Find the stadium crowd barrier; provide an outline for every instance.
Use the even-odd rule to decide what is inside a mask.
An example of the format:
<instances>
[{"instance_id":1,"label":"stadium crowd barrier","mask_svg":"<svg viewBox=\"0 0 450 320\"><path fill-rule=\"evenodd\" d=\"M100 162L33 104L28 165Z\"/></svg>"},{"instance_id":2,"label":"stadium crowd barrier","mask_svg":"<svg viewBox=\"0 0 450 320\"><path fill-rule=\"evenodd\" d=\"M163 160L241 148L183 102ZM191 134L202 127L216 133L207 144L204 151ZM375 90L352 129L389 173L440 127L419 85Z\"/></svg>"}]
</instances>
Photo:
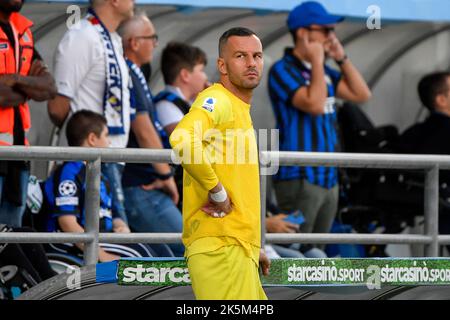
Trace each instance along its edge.
<instances>
[{"instance_id":1,"label":"stadium crowd barrier","mask_svg":"<svg viewBox=\"0 0 450 320\"><path fill-rule=\"evenodd\" d=\"M267 174L261 170L261 230L263 243L315 243L328 244L332 243L349 244L425 244L425 257L437 257L439 245L450 244L450 235L438 235L439 169L450 170L450 156L338 153L316 153L294 152L261 151L259 157L261 168L274 168L279 165L288 166L332 166L352 168L418 169L425 170L425 203L424 208L425 224L424 235L387 234L265 234L265 207ZM84 260L86 265L97 264L98 248L99 242L116 243L181 243L181 233L132 233L128 234L108 233L99 233L99 221L98 217L101 162L119 162L142 163L172 162L171 150L120 149L112 148L106 149L70 147L0 147L0 160L87 161L86 179L87 187L85 200L86 216L85 233L0 233L0 242L15 243L55 243L78 242L85 243Z\"/></svg>"}]
</instances>

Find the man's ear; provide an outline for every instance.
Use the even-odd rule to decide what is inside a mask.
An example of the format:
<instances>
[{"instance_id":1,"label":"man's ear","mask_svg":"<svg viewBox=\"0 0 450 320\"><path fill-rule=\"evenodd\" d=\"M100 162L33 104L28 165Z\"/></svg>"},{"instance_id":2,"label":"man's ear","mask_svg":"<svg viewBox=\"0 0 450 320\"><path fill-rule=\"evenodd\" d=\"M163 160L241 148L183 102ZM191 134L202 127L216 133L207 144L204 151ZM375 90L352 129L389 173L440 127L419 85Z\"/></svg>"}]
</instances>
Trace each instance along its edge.
<instances>
[{"instance_id":1,"label":"man's ear","mask_svg":"<svg viewBox=\"0 0 450 320\"><path fill-rule=\"evenodd\" d=\"M117 7L119 4L120 0L106 0L110 2L110 3L113 7Z\"/></svg>"},{"instance_id":2,"label":"man's ear","mask_svg":"<svg viewBox=\"0 0 450 320\"><path fill-rule=\"evenodd\" d=\"M136 38L132 37L128 39L130 47L131 50L133 51L137 51L139 48L139 42Z\"/></svg>"},{"instance_id":3,"label":"man's ear","mask_svg":"<svg viewBox=\"0 0 450 320\"><path fill-rule=\"evenodd\" d=\"M447 106L447 97L443 94L438 94L435 98L435 102L434 100L435 105L435 109L439 111L440 110L441 110Z\"/></svg>"},{"instance_id":4,"label":"man's ear","mask_svg":"<svg viewBox=\"0 0 450 320\"><path fill-rule=\"evenodd\" d=\"M217 61L217 68L221 74L222 75L227 75L227 70L226 66L225 61L223 58L219 57Z\"/></svg>"}]
</instances>

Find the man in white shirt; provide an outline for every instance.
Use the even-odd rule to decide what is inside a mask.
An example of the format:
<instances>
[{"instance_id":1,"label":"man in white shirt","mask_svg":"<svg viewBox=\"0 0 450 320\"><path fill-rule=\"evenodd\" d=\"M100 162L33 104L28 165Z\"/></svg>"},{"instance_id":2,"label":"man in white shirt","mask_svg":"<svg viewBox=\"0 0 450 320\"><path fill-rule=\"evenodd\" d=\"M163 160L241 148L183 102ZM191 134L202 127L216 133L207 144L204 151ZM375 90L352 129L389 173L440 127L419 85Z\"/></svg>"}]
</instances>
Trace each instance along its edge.
<instances>
[{"instance_id":1,"label":"man in white shirt","mask_svg":"<svg viewBox=\"0 0 450 320\"><path fill-rule=\"evenodd\" d=\"M48 103L48 111L51 119L56 126L61 127L66 120L69 114L80 110L87 109L103 114L103 104L106 72L105 53L100 34L87 19L83 19L67 31L57 47L54 64L54 73L59 95ZM133 15L133 0L92 0L92 8L109 32L124 84L129 84L129 72L123 56L122 41L116 30L122 21ZM129 91L124 89L123 106L125 134L110 134L111 146L126 148L130 123L130 106Z\"/></svg>"},{"instance_id":2,"label":"man in white shirt","mask_svg":"<svg viewBox=\"0 0 450 320\"><path fill-rule=\"evenodd\" d=\"M70 112L86 109L102 114L107 118L111 147L125 148L127 144L133 110L130 105L130 99L129 90L130 80L128 68L124 59L121 38L116 32L120 23L133 15L134 0L91 0L91 7L86 17L67 31L57 47L54 64L54 74L59 95L48 103L48 110L51 120L56 126L61 127L67 119ZM122 164L104 164L103 169L110 181L114 190L113 201L120 207L121 216L125 219L125 212L123 208L123 193L121 183Z\"/></svg>"}]
</instances>

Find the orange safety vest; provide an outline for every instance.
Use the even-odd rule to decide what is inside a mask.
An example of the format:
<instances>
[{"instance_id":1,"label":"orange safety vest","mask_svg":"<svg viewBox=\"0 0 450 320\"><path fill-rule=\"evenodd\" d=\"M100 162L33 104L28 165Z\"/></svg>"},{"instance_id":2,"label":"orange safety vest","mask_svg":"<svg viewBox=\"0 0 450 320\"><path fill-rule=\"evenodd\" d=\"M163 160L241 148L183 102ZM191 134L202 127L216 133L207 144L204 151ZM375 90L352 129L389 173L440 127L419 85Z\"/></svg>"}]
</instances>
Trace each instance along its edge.
<instances>
[{"instance_id":1,"label":"orange safety vest","mask_svg":"<svg viewBox=\"0 0 450 320\"><path fill-rule=\"evenodd\" d=\"M18 13L12 13L10 17L10 23L14 34L15 42L15 47L13 48L9 41L7 36L0 27L0 75L18 73L25 76L28 75L31 65L34 49L34 44L32 34L30 28L34 23ZM0 107L0 146L9 146L13 144L14 116L14 108L12 107ZM18 107L21 116L23 127L25 131L25 144L29 145L27 137L27 133L31 126L31 121L29 108L27 102Z\"/></svg>"}]
</instances>

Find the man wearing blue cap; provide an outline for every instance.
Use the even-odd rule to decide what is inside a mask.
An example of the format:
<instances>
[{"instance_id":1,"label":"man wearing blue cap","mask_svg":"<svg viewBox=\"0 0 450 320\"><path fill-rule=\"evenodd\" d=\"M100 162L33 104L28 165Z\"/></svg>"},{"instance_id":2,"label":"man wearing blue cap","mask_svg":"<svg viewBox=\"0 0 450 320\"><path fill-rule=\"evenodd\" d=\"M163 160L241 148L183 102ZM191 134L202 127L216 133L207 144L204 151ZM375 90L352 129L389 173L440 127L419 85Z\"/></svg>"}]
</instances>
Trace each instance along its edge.
<instances>
[{"instance_id":1,"label":"man wearing blue cap","mask_svg":"<svg viewBox=\"0 0 450 320\"><path fill-rule=\"evenodd\" d=\"M288 151L337 152L339 147L337 128L337 119L335 107L335 97L361 104L370 98L371 92L362 76L348 58L334 31L336 24L344 20L344 17L329 14L320 3L309 1L301 4L292 10L288 17L287 24L294 41L294 48L286 49L284 57L273 65L269 74L269 92L280 133L280 150ZM305 214L305 223L302 227L302 232L329 233L337 209L338 199L338 177L336 168L318 167L281 167L274 179L274 184L279 206L283 210L288 212L300 209ZM332 69L324 63L326 58L334 59L341 72Z\"/></svg>"}]
</instances>

